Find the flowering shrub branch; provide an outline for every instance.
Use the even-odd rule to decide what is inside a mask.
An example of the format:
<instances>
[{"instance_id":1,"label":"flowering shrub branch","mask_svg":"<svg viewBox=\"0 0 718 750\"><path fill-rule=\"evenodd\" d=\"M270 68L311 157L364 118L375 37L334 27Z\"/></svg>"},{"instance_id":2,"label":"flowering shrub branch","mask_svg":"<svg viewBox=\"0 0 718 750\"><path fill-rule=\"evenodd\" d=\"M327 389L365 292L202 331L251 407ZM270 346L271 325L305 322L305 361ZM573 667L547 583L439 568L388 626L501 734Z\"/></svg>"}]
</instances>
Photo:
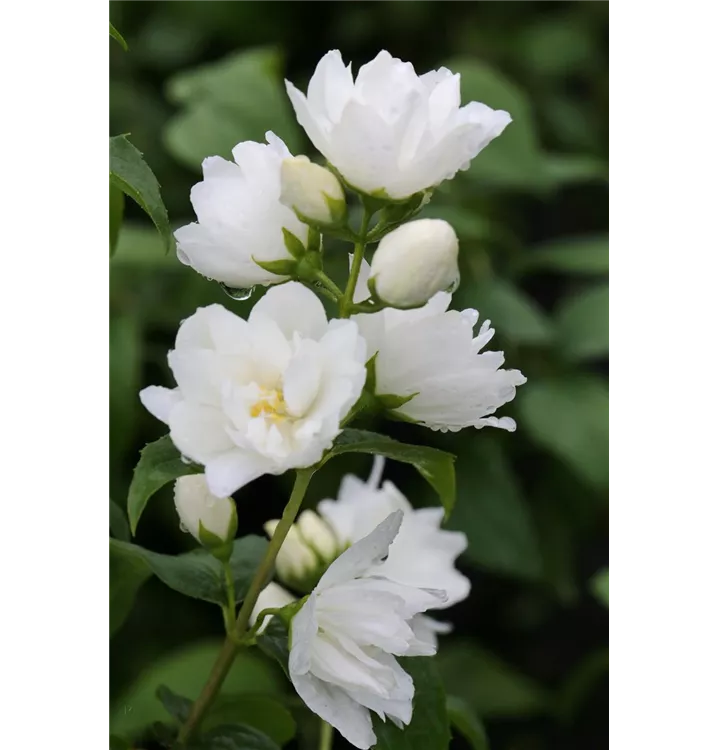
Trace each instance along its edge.
<instances>
[{"instance_id":1,"label":"flowering shrub branch","mask_svg":"<svg viewBox=\"0 0 718 750\"><path fill-rule=\"evenodd\" d=\"M286 82L297 119L330 168L291 154L279 136L267 132L266 143L242 142L233 149L233 162L211 155L202 164L203 178L190 192L198 221L175 231L179 260L220 285L234 298L249 299L255 286L269 287L244 320L219 304L201 308L181 323L168 361L176 386L148 386L139 395L146 409L169 427L169 435L144 449L129 492L128 509L133 534L149 498L166 483L175 481L175 506L182 526L203 548L198 553L170 559L123 541L114 549L182 593L221 604L227 638L196 701L162 693L181 721L176 747L201 749L203 738L246 736L246 728L231 726L200 736L202 722L218 694L240 647L261 646L280 662L305 706L321 719L319 750L330 749L334 728L356 748L393 748L397 731L408 749L445 750L449 739L445 698L433 665L422 666L439 648L438 636L452 627L426 613L447 608L469 596L470 582L454 568L457 556L467 547L466 535L441 528L455 501L454 457L433 447L405 444L351 425L370 411L444 432L489 426L515 430L512 419L493 416L526 380L520 372L503 369L503 353L484 350L494 332L486 320L474 335L479 312L448 310L458 280L458 237L447 221L416 218L437 185L468 164L510 121L509 115L476 102L460 107L459 76L443 68L417 77L412 66L382 52L353 77L336 50L322 58L305 94ZM233 495L263 474L278 475L296 471L294 486L280 519L265 523L269 542L250 537L234 540L240 523ZM346 475L337 496L299 514L312 476L332 457L350 451L379 457L368 480ZM384 458L412 464L436 491L443 507L417 509L392 482L381 482ZM347 283L343 289L323 269L326 236L353 243ZM116 183L145 207L163 232L165 221L148 194L117 178ZM363 211L359 229L349 226L347 201L354 194ZM329 318L317 295L329 300L338 317ZM128 143L116 144L135 159Z\"/></svg>"}]
</instances>

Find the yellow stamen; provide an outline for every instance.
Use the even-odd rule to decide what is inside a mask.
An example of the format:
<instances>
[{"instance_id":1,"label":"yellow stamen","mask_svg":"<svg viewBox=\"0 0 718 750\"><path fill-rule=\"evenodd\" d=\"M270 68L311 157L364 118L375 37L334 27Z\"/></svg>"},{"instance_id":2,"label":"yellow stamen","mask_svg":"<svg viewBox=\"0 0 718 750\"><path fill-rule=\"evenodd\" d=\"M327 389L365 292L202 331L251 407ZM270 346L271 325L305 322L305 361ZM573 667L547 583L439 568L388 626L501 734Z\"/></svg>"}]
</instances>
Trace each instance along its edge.
<instances>
[{"instance_id":1,"label":"yellow stamen","mask_svg":"<svg viewBox=\"0 0 718 750\"><path fill-rule=\"evenodd\" d=\"M262 389L263 393L250 409L250 415L254 418L264 415L267 418L275 422L279 422L286 418L286 406L281 389L274 389L272 390Z\"/></svg>"}]
</instances>

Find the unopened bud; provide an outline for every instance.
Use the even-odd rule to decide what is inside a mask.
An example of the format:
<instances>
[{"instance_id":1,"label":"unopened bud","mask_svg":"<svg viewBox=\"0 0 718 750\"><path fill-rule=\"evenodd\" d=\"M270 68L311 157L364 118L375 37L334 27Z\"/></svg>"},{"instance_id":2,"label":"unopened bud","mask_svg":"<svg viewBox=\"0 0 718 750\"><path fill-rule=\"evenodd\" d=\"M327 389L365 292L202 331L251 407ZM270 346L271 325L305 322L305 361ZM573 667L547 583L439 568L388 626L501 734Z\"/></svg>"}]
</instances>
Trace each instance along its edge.
<instances>
[{"instance_id":1,"label":"unopened bud","mask_svg":"<svg viewBox=\"0 0 718 750\"><path fill-rule=\"evenodd\" d=\"M182 476L176 480L174 494L175 506L183 529L190 533L204 546L212 549L225 545L233 539L236 533L237 525L236 507L234 501L229 497L218 498L210 492L203 474Z\"/></svg>"},{"instance_id":2,"label":"unopened bud","mask_svg":"<svg viewBox=\"0 0 718 750\"><path fill-rule=\"evenodd\" d=\"M300 219L304 221L315 222L322 225L334 225L343 223L346 215L346 200L340 182L330 170L313 163L305 156L284 158L281 168L281 189L280 202L295 211Z\"/></svg>"},{"instance_id":3,"label":"unopened bud","mask_svg":"<svg viewBox=\"0 0 718 750\"><path fill-rule=\"evenodd\" d=\"M295 597L278 584L274 582L270 582L260 593L250 616L250 627L254 625L260 613L266 609L279 609L296 601ZM268 615L264 620L258 631L259 635L263 632L267 626L273 615Z\"/></svg>"},{"instance_id":4,"label":"unopened bud","mask_svg":"<svg viewBox=\"0 0 718 750\"><path fill-rule=\"evenodd\" d=\"M451 225L441 219L420 219L403 225L388 234L381 240L373 257L369 282L370 288L384 302L394 307L409 308L422 305L438 292L454 287L459 279L458 260L458 239Z\"/></svg>"},{"instance_id":5,"label":"unopened bud","mask_svg":"<svg viewBox=\"0 0 718 750\"><path fill-rule=\"evenodd\" d=\"M292 526L289 531L278 553L275 564L277 575L282 581L293 584L311 577L319 565L319 560L315 552L305 543L296 526ZM274 534L279 521L273 520L265 523L264 528L270 539Z\"/></svg>"},{"instance_id":6,"label":"unopened bud","mask_svg":"<svg viewBox=\"0 0 718 750\"><path fill-rule=\"evenodd\" d=\"M325 561L332 562L341 552L338 545L338 540L329 525L312 510L305 510L299 515L296 525L305 543L318 553Z\"/></svg>"}]
</instances>

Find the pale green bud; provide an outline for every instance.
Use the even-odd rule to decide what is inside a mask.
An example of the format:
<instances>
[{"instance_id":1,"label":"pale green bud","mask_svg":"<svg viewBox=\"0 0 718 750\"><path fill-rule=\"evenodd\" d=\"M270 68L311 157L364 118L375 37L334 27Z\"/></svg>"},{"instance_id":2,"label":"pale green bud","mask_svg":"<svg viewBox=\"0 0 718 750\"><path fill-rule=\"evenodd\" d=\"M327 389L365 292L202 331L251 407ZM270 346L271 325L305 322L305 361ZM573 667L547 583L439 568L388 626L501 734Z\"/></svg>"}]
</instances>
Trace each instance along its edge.
<instances>
[{"instance_id":1,"label":"pale green bud","mask_svg":"<svg viewBox=\"0 0 718 750\"><path fill-rule=\"evenodd\" d=\"M338 540L329 525L312 510L305 510L298 516L296 526L306 544L319 554L326 561L333 561L341 551L338 545Z\"/></svg>"},{"instance_id":2,"label":"pale green bud","mask_svg":"<svg viewBox=\"0 0 718 750\"><path fill-rule=\"evenodd\" d=\"M455 287L459 279L458 260L458 239L451 225L441 219L420 219L402 225L385 236L380 242L372 260L369 285L375 294L388 305L399 308L409 308L421 306L438 292Z\"/></svg>"},{"instance_id":3,"label":"pale green bud","mask_svg":"<svg viewBox=\"0 0 718 750\"><path fill-rule=\"evenodd\" d=\"M342 187L338 179L330 170L313 163L305 156L297 156L284 159L281 166L281 186L280 203L294 210L300 219L309 223L314 222L321 225L334 225L343 223L346 215L346 201Z\"/></svg>"},{"instance_id":4,"label":"pale green bud","mask_svg":"<svg viewBox=\"0 0 718 750\"><path fill-rule=\"evenodd\" d=\"M202 544L210 549L225 545L235 537L237 526L237 515L234 501L228 497L218 498L210 492L203 474L195 474L181 477L175 481L174 495L175 505L182 529L190 533Z\"/></svg>"}]
</instances>

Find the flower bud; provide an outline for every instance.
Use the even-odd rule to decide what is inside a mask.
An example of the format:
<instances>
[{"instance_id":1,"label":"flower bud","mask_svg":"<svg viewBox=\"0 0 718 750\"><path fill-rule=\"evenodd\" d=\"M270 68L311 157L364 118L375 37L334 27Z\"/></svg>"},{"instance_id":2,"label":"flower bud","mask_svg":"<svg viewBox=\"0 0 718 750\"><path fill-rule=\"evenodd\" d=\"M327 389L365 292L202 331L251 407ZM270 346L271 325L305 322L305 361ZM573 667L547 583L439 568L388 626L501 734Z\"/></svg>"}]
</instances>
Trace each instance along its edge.
<instances>
[{"instance_id":1,"label":"flower bud","mask_svg":"<svg viewBox=\"0 0 718 750\"><path fill-rule=\"evenodd\" d=\"M292 526L289 531L278 553L275 564L277 575L284 582L295 585L312 577L319 566L320 562L315 552L305 543L296 526ZM265 523L264 528L269 537L273 536L279 521L273 520Z\"/></svg>"},{"instance_id":2,"label":"flower bud","mask_svg":"<svg viewBox=\"0 0 718 750\"><path fill-rule=\"evenodd\" d=\"M305 156L284 158L281 167L281 189L280 202L295 211L301 220L326 225L341 224L346 216L346 200L340 182L332 172L325 168L313 163Z\"/></svg>"},{"instance_id":3,"label":"flower bud","mask_svg":"<svg viewBox=\"0 0 718 750\"><path fill-rule=\"evenodd\" d=\"M452 227L445 221L438 219L419 219L405 224L392 231L381 240L373 257L369 282L370 288L385 303L398 308L409 308L421 306L435 294L451 287L457 283L459 277L458 264L458 239Z\"/></svg>"},{"instance_id":4,"label":"flower bud","mask_svg":"<svg viewBox=\"0 0 718 750\"><path fill-rule=\"evenodd\" d=\"M260 613L266 609L279 609L296 601L295 597L278 584L274 582L270 582L260 593L250 616L250 627L254 625ZM268 615L264 620L258 631L258 634L262 633L267 626L273 615Z\"/></svg>"},{"instance_id":5,"label":"flower bud","mask_svg":"<svg viewBox=\"0 0 718 750\"><path fill-rule=\"evenodd\" d=\"M305 510L298 516L296 526L305 543L323 558L327 562L333 561L339 554L341 550L338 545L338 540L329 525L312 510Z\"/></svg>"},{"instance_id":6,"label":"flower bud","mask_svg":"<svg viewBox=\"0 0 718 750\"><path fill-rule=\"evenodd\" d=\"M228 497L219 498L210 493L203 473L181 477L175 481L174 499L182 528L193 535L202 545L211 549L221 547L232 541L236 533L237 525L236 507L233 500Z\"/></svg>"}]
</instances>

